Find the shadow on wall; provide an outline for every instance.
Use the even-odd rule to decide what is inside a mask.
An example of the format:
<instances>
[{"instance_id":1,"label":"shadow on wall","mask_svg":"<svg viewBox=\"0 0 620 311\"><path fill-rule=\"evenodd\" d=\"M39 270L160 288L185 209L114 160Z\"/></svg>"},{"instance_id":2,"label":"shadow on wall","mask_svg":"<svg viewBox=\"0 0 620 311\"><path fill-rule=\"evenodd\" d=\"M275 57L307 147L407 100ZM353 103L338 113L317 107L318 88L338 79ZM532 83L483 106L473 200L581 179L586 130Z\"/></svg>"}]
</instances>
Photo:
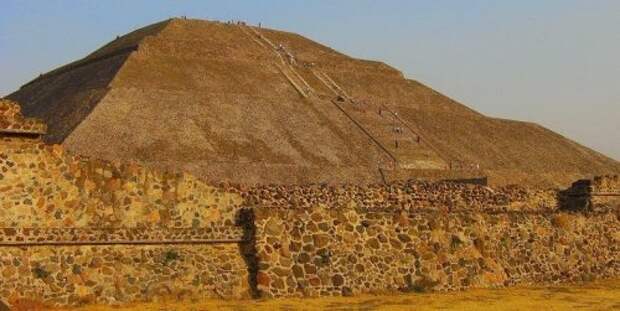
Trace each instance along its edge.
<instances>
[{"instance_id":1,"label":"shadow on wall","mask_svg":"<svg viewBox=\"0 0 620 311\"><path fill-rule=\"evenodd\" d=\"M571 188L558 192L557 197L559 206L559 210L570 212L580 212L591 211L591 201L589 195L576 195L571 192Z\"/></svg>"},{"instance_id":2,"label":"shadow on wall","mask_svg":"<svg viewBox=\"0 0 620 311\"><path fill-rule=\"evenodd\" d=\"M560 210L574 212L601 212L620 206L620 184L618 176L601 176L589 181L589 179L579 180L573 183L570 188L558 192L557 196Z\"/></svg>"},{"instance_id":3,"label":"shadow on wall","mask_svg":"<svg viewBox=\"0 0 620 311\"><path fill-rule=\"evenodd\" d=\"M452 179L448 179L442 180L439 182L450 182L464 184L468 184L484 186L488 186L488 177L483 177L479 178L472 178Z\"/></svg>"},{"instance_id":4,"label":"shadow on wall","mask_svg":"<svg viewBox=\"0 0 620 311\"><path fill-rule=\"evenodd\" d=\"M618 249L606 247L617 244L617 236L603 233L617 228L616 211L620 190L613 178L580 182L565 191L532 189L516 186L495 189L451 183L400 182L389 186L282 186L272 185L243 190L243 206L250 209L240 211L238 223L243 229L245 242L240 247L248 270L250 291L254 297L268 298L297 296L314 297L337 295L344 296L386 291L417 292L429 290L460 290L479 287L500 287L531 283L573 282L598 277L616 277L619 271L613 263ZM586 258L576 262L575 257Z\"/></svg>"},{"instance_id":5,"label":"shadow on wall","mask_svg":"<svg viewBox=\"0 0 620 311\"><path fill-rule=\"evenodd\" d=\"M243 242L238 243L240 252L246 264L248 273L248 282L251 298L260 298L261 294L258 288L257 276L259 269L259 259L257 255L256 242L256 231L254 210L250 208L244 208L239 210L236 221L236 225L241 227L243 230Z\"/></svg>"}]
</instances>

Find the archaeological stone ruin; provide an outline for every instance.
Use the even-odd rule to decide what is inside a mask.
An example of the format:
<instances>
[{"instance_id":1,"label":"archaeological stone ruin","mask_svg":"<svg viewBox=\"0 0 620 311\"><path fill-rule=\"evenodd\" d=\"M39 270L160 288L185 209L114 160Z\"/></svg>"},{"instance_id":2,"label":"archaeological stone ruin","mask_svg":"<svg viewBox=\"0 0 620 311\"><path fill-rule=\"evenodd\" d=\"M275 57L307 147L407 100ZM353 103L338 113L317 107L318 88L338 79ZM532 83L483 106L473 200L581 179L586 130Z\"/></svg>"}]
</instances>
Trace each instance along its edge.
<instances>
[{"instance_id":1,"label":"archaeological stone ruin","mask_svg":"<svg viewBox=\"0 0 620 311\"><path fill-rule=\"evenodd\" d=\"M168 298L180 300L342 296L391 292L445 291L584 281L620 277L620 163L535 124L487 117L446 97L382 63L355 59L294 34L236 23L172 19L121 36L82 59L42 75L0 101L0 303L4 306L31 299L49 305L118 304Z\"/></svg>"}]
</instances>

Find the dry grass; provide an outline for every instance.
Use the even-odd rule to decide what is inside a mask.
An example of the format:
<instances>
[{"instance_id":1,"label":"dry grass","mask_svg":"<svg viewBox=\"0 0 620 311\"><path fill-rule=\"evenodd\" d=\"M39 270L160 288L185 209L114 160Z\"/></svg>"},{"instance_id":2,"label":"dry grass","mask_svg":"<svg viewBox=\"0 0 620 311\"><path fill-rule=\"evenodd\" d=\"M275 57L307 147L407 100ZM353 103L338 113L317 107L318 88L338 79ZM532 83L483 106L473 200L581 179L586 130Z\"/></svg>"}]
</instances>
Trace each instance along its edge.
<instances>
[{"instance_id":1,"label":"dry grass","mask_svg":"<svg viewBox=\"0 0 620 311\"><path fill-rule=\"evenodd\" d=\"M546 311L557 310L620 310L620 279L580 285L532 288L490 289L473 290L464 292L446 293L411 294L387 296L368 296L344 298L298 299L265 300L257 301L227 301L211 300L189 303L170 302L141 304L119 307L91 306L69 310L74 311L96 311L111 310L134 311L140 310L149 311L174 310L183 311L216 310L529 310L542 309Z\"/></svg>"},{"instance_id":2,"label":"dry grass","mask_svg":"<svg viewBox=\"0 0 620 311\"><path fill-rule=\"evenodd\" d=\"M555 226L561 228L565 230L570 230L573 226L573 218L571 215L565 214L558 214L553 217L551 221Z\"/></svg>"}]
</instances>

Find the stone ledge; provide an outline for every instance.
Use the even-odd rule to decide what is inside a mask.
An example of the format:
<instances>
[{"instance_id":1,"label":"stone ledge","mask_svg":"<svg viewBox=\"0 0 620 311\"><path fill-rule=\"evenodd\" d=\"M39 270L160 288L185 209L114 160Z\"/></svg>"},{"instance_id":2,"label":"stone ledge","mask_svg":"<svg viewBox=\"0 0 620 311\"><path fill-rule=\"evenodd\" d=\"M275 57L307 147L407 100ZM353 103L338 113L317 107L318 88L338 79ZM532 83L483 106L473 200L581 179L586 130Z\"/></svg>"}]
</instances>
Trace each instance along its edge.
<instances>
[{"instance_id":1,"label":"stone ledge","mask_svg":"<svg viewBox=\"0 0 620 311\"><path fill-rule=\"evenodd\" d=\"M189 228L155 229L131 228L14 228L0 228L0 246L58 245L77 245L140 244L146 245L151 244L200 244L223 243L234 243L243 241L243 233L241 228L221 226L195 229Z\"/></svg>"},{"instance_id":2,"label":"stone ledge","mask_svg":"<svg viewBox=\"0 0 620 311\"><path fill-rule=\"evenodd\" d=\"M26 134L41 135L45 135L47 131L42 128L24 129L22 129L2 128L0 128L0 134Z\"/></svg>"}]
</instances>

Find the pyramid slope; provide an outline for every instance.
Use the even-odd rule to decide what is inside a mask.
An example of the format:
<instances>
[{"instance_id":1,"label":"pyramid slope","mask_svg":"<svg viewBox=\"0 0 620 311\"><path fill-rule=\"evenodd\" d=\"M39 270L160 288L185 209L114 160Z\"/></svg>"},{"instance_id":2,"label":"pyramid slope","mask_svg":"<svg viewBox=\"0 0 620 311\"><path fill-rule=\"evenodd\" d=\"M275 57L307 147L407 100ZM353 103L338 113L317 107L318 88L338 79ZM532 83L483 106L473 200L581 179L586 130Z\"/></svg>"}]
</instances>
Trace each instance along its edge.
<instances>
[{"instance_id":1,"label":"pyramid slope","mask_svg":"<svg viewBox=\"0 0 620 311\"><path fill-rule=\"evenodd\" d=\"M84 66L33 82L7 97L22 104L22 110L25 115L39 118L45 121L49 126L49 135L45 137L47 142L54 143L61 143L90 112L105 95L108 91L107 86L124 61L126 56L121 55Z\"/></svg>"},{"instance_id":2,"label":"pyramid slope","mask_svg":"<svg viewBox=\"0 0 620 311\"><path fill-rule=\"evenodd\" d=\"M146 37L154 35L162 29L169 21L165 21L142 28L130 33L111 42L82 59L60 67L40 76L23 86L18 91L6 97L21 103L24 114L42 119L49 125L49 134L46 138L47 143L61 143L73 130L92 110L105 95L109 89L109 85L132 51L136 50L141 41Z\"/></svg>"},{"instance_id":3,"label":"pyramid slope","mask_svg":"<svg viewBox=\"0 0 620 311\"><path fill-rule=\"evenodd\" d=\"M413 177L422 171L441 172L456 165L472 171L463 174L487 174L502 184L517 180L534 184L557 185L578 177L620 171L619 163L535 124L489 118L415 81L405 79L400 72L382 63L351 58L296 34L213 22L174 19L146 27L117 39L86 57L79 66L69 65L30 83L9 97L22 103L26 115L42 118L50 124L49 142L62 142L72 152L113 160L135 160L166 169L187 170L214 181L226 180L249 183L377 182L385 178L387 170L403 178ZM289 54L295 57L292 65L285 61ZM470 170L478 166L485 171Z\"/></svg>"},{"instance_id":4,"label":"pyramid slope","mask_svg":"<svg viewBox=\"0 0 620 311\"><path fill-rule=\"evenodd\" d=\"M378 181L378 170L359 169L381 162L384 156L344 115L335 113L332 102L310 102L300 97L273 64L273 55L256 47L238 27L215 23L194 23L176 20L158 34L143 41L139 49L131 54L110 85L110 91L92 112L64 141L66 148L78 153L110 159L137 160L169 169L188 170L212 180L229 180L251 182L307 182L306 178L323 181L340 181L352 175L359 180ZM110 145L109 140L125 142Z\"/></svg>"}]
</instances>

